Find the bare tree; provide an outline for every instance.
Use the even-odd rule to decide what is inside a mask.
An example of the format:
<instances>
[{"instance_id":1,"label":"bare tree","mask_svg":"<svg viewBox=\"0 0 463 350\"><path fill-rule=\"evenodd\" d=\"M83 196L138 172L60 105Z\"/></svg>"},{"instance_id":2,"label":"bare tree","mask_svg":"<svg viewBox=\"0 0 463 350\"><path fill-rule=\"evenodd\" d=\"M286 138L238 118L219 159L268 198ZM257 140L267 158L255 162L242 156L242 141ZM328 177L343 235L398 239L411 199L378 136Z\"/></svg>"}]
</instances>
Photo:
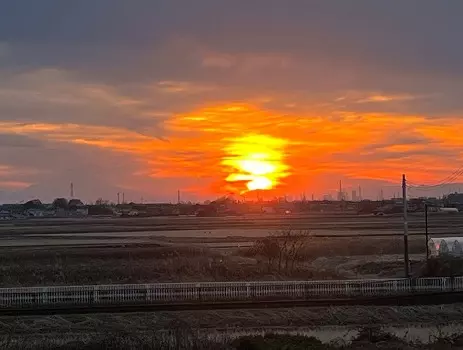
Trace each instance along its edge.
<instances>
[{"instance_id":1,"label":"bare tree","mask_svg":"<svg viewBox=\"0 0 463 350\"><path fill-rule=\"evenodd\" d=\"M285 231L281 231L279 238L280 244L280 255L284 260L284 270L287 272L293 272L297 260L301 258L300 254L302 249L308 240L311 235L310 231L306 230L302 230L296 231L290 229ZM280 272L283 265L279 264L279 271Z\"/></svg>"},{"instance_id":2,"label":"bare tree","mask_svg":"<svg viewBox=\"0 0 463 350\"><path fill-rule=\"evenodd\" d=\"M291 272L294 271L294 268L297 261L302 260L303 256L301 255L303 249L309 242L312 235L310 231L306 230L302 230L304 231L299 231L293 235L290 244L290 248L288 253L289 257L289 261L291 262ZM288 266L285 267L288 268Z\"/></svg>"},{"instance_id":3,"label":"bare tree","mask_svg":"<svg viewBox=\"0 0 463 350\"><path fill-rule=\"evenodd\" d=\"M109 201L107 200L102 199L104 198L98 198L95 203L95 205L104 206L104 205L108 205L109 203Z\"/></svg>"},{"instance_id":4,"label":"bare tree","mask_svg":"<svg viewBox=\"0 0 463 350\"><path fill-rule=\"evenodd\" d=\"M280 249L278 242L274 237L269 236L257 241L254 247L254 254L261 255L267 259L267 263L268 271L271 272L274 264L274 260L279 257Z\"/></svg>"},{"instance_id":5,"label":"bare tree","mask_svg":"<svg viewBox=\"0 0 463 350\"><path fill-rule=\"evenodd\" d=\"M309 240L311 236L310 231L304 230L297 231L289 230L276 232L265 238L256 242L254 249L255 254L263 256L267 259L268 270L271 271L274 265L274 261L277 260L277 269L278 273L285 271L286 273L293 272L297 261L302 259L302 251L305 245Z\"/></svg>"}]
</instances>

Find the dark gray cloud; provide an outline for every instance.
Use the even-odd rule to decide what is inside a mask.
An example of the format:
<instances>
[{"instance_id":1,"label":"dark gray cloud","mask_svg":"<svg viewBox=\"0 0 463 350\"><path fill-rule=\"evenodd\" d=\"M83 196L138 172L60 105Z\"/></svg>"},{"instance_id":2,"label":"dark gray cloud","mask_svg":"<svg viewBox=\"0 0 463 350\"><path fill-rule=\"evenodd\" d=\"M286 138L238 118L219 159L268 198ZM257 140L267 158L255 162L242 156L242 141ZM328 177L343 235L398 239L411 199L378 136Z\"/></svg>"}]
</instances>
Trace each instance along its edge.
<instances>
[{"instance_id":1,"label":"dark gray cloud","mask_svg":"<svg viewBox=\"0 0 463 350\"><path fill-rule=\"evenodd\" d=\"M368 164L382 164L385 166L391 162L399 162L403 164L403 171L414 171L415 164L420 164L420 159L430 159L434 158L438 161L445 160L460 160L461 148L457 146L452 146L423 135L418 133L411 128L410 130L396 131L393 133L385 134L376 142L372 142L361 146L354 152L338 152L332 155L334 159L343 163L347 162L351 162L358 165L359 162L365 166ZM408 159L408 163L404 160Z\"/></svg>"},{"instance_id":2,"label":"dark gray cloud","mask_svg":"<svg viewBox=\"0 0 463 350\"><path fill-rule=\"evenodd\" d=\"M5 4L0 15L0 40L18 48L19 52L34 52L34 55L17 55L13 59L23 65L55 65L92 70L98 69L127 77L127 70L138 76L163 75L166 69L172 74L177 69L184 70L181 66L169 67L159 53L175 37L189 38L198 45L233 54L245 52L263 53L274 52L285 52L326 67L369 71L373 76L384 71L417 75L424 77L438 74L451 78L462 73L463 48L459 43L459 36L463 29L461 18L463 2L449 0L439 1L423 0L375 2L364 0L354 2L314 0L309 1L297 0L283 2L275 0L248 1L223 1L203 0L191 2L179 1L140 1L128 3L124 0L103 0L96 3L89 1L72 2L56 0L44 0L39 3L22 0ZM183 57L170 56L170 60L181 62ZM335 73L327 71L327 75Z\"/></svg>"},{"instance_id":3,"label":"dark gray cloud","mask_svg":"<svg viewBox=\"0 0 463 350\"><path fill-rule=\"evenodd\" d=\"M403 146L414 145L433 146L436 142L436 141L422 135L416 134L412 132L408 132L403 134L397 134L389 135L386 140L381 141L377 143L371 143L363 147L362 151L369 152L373 152L380 151L389 147L394 146Z\"/></svg>"},{"instance_id":4,"label":"dark gray cloud","mask_svg":"<svg viewBox=\"0 0 463 350\"><path fill-rule=\"evenodd\" d=\"M0 147L13 148L34 148L42 146L44 143L43 141L23 135L17 135L13 134L5 133L4 134L0 133Z\"/></svg>"},{"instance_id":5,"label":"dark gray cloud","mask_svg":"<svg viewBox=\"0 0 463 350\"><path fill-rule=\"evenodd\" d=\"M459 156L460 151L456 149L451 149L436 147L426 147L418 149L411 149L399 151L392 151L385 149L376 150L375 152L372 152L360 154L356 157L356 160L364 162L377 161L382 161L403 160L408 158L417 160L421 158L421 156L427 156L441 158L446 158L455 157ZM344 155L343 159L347 159Z\"/></svg>"},{"instance_id":6,"label":"dark gray cloud","mask_svg":"<svg viewBox=\"0 0 463 350\"><path fill-rule=\"evenodd\" d=\"M3 78L0 82L0 120L7 121L15 121L32 123L36 122L40 123L79 124L124 128L156 137L163 137L158 125L164 120L162 116L156 116L156 107L149 100L143 100L138 97L122 93L115 87L92 81L82 81L74 75L58 69L39 69L17 73L3 73Z\"/></svg>"}]
</instances>

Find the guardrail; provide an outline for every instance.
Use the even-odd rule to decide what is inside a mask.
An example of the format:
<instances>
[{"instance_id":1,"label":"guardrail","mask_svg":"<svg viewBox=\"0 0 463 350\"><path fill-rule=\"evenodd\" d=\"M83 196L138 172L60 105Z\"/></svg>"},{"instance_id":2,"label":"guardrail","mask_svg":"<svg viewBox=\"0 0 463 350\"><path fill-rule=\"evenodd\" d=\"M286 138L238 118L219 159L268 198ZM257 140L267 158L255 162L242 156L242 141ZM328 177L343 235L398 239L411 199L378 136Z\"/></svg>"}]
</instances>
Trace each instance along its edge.
<instances>
[{"instance_id":1,"label":"guardrail","mask_svg":"<svg viewBox=\"0 0 463 350\"><path fill-rule=\"evenodd\" d=\"M440 277L437 278L349 280L245 282L174 283L139 284L123 285L98 285L76 286L33 287L23 288L0 288L0 309L13 308L29 308L75 306L145 304L208 302L247 301L288 300L334 299L370 297L395 296L442 292L463 291L463 277Z\"/></svg>"}]
</instances>

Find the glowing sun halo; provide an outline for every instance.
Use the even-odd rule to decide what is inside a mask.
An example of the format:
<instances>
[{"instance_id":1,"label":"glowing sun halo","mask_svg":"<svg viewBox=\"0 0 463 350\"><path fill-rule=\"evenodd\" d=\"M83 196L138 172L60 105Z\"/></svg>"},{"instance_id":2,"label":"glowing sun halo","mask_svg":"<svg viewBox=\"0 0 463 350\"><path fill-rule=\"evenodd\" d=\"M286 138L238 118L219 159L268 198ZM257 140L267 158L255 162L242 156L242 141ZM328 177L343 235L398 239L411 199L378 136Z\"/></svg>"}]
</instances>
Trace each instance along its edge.
<instances>
[{"instance_id":1,"label":"glowing sun halo","mask_svg":"<svg viewBox=\"0 0 463 350\"><path fill-rule=\"evenodd\" d=\"M288 176L288 167L284 162L284 148L286 144L285 140L280 139L265 135L250 135L231 140L231 143L224 149L225 155L222 160L222 164L226 166L230 173L225 180L231 183L246 183L246 188L241 190L241 192L256 190L268 190L273 188L279 183L281 178Z\"/></svg>"}]
</instances>

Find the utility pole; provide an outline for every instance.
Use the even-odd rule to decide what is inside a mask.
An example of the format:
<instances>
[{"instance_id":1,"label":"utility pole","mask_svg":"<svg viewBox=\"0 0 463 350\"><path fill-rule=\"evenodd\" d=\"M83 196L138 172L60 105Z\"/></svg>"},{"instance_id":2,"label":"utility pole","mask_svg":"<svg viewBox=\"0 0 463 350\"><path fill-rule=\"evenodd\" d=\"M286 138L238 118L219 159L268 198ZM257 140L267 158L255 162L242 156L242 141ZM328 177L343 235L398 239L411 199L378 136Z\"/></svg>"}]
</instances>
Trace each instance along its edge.
<instances>
[{"instance_id":1,"label":"utility pole","mask_svg":"<svg viewBox=\"0 0 463 350\"><path fill-rule=\"evenodd\" d=\"M406 177L404 173L402 176L402 181L403 203L403 211L404 233L403 237L404 241L404 254L405 274L405 278L409 278L410 273L409 272L409 263L408 240L408 219L407 214L408 216L407 209L407 192Z\"/></svg>"},{"instance_id":2,"label":"utility pole","mask_svg":"<svg viewBox=\"0 0 463 350\"><path fill-rule=\"evenodd\" d=\"M429 259L429 250L428 243L429 239L428 228L428 204L425 204L425 232L426 254L426 261L430 260Z\"/></svg>"},{"instance_id":3,"label":"utility pole","mask_svg":"<svg viewBox=\"0 0 463 350\"><path fill-rule=\"evenodd\" d=\"M117 203L119 206L120 202L120 194L121 193L117 192Z\"/></svg>"},{"instance_id":4,"label":"utility pole","mask_svg":"<svg viewBox=\"0 0 463 350\"><path fill-rule=\"evenodd\" d=\"M177 193L177 204L180 204L180 200L181 202L180 197L180 190L178 190Z\"/></svg>"},{"instance_id":5,"label":"utility pole","mask_svg":"<svg viewBox=\"0 0 463 350\"><path fill-rule=\"evenodd\" d=\"M74 198L74 186L72 182L70 184L70 197L71 199Z\"/></svg>"}]
</instances>

